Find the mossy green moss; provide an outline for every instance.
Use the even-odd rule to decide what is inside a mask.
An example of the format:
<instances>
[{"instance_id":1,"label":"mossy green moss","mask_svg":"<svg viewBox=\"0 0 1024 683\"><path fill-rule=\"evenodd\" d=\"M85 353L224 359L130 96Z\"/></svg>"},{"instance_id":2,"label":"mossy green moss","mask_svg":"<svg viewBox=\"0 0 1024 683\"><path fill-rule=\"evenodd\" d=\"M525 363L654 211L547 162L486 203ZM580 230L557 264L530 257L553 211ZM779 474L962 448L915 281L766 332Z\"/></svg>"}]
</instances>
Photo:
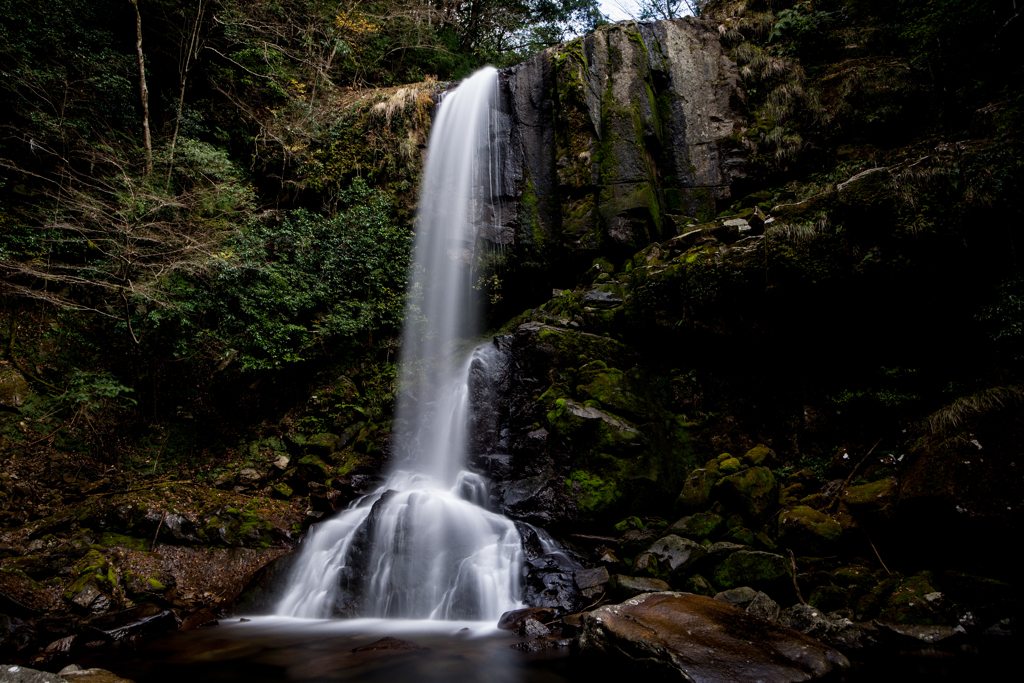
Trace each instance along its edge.
<instances>
[{"instance_id":1,"label":"mossy green moss","mask_svg":"<svg viewBox=\"0 0 1024 683\"><path fill-rule=\"evenodd\" d=\"M743 457L750 465L757 466L768 465L767 461L771 455L772 451L767 445L759 444L745 453Z\"/></svg>"},{"instance_id":2,"label":"mossy green moss","mask_svg":"<svg viewBox=\"0 0 1024 683\"><path fill-rule=\"evenodd\" d=\"M937 592L932 584L933 578L931 572L926 571L899 581L885 602L884 607L879 615L879 620L900 623L929 624L942 624L946 620L926 601L925 596Z\"/></svg>"},{"instance_id":3,"label":"mossy green moss","mask_svg":"<svg viewBox=\"0 0 1024 683\"><path fill-rule=\"evenodd\" d=\"M714 572L714 583L724 589L746 586L763 589L779 586L791 581L792 574L789 560L779 555L760 551L738 551L731 554L717 566Z\"/></svg>"},{"instance_id":4,"label":"mossy green moss","mask_svg":"<svg viewBox=\"0 0 1024 683\"><path fill-rule=\"evenodd\" d=\"M305 448L307 453L319 456L329 456L336 450L340 439L337 435L329 433L319 433L309 437L306 441Z\"/></svg>"},{"instance_id":5,"label":"mossy green moss","mask_svg":"<svg viewBox=\"0 0 1024 683\"><path fill-rule=\"evenodd\" d=\"M297 462L299 466L317 473L325 480L330 477L330 467L322 461L321 458L315 455L306 455Z\"/></svg>"},{"instance_id":6,"label":"mossy green moss","mask_svg":"<svg viewBox=\"0 0 1024 683\"><path fill-rule=\"evenodd\" d=\"M778 505L778 485L771 471L764 467L753 467L741 472L724 477L716 483L714 491L717 498L721 499L724 504L744 513L749 519L760 520L766 518Z\"/></svg>"},{"instance_id":7,"label":"mossy green moss","mask_svg":"<svg viewBox=\"0 0 1024 683\"><path fill-rule=\"evenodd\" d=\"M712 513L700 512L679 520L667 529L671 533L694 540L701 541L713 537L723 525L724 519L720 516Z\"/></svg>"},{"instance_id":8,"label":"mossy green moss","mask_svg":"<svg viewBox=\"0 0 1024 683\"><path fill-rule=\"evenodd\" d=\"M675 513L684 514L697 511L705 507L709 500L714 485L718 479L718 473L704 468L700 468L692 471L688 476L682 490L676 500L675 505Z\"/></svg>"},{"instance_id":9,"label":"mossy green moss","mask_svg":"<svg viewBox=\"0 0 1024 683\"><path fill-rule=\"evenodd\" d=\"M598 401L605 408L632 416L642 415L643 405L629 390L624 372L615 368L600 367L592 363L579 369L580 384L576 387L577 393L583 397Z\"/></svg>"},{"instance_id":10,"label":"mossy green moss","mask_svg":"<svg viewBox=\"0 0 1024 683\"><path fill-rule=\"evenodd\" d=\"M74 566L72 576L74 577L63 593L64 599L71 600L90 584L108 593L117 585L116 570L101 552L95 549L90 549Z\"/></svg>"},{"instance_id":11,"label":"mossy green moss","mask_svg":"<svg viewBox=\"0 0 1024 683\"><path fill-rule=\"evenodd\" d=\"M851 508L876 511L883 511L894 501L898 492L898 484L894 478L885 478L878 481L856 486L847 487L843 500Z\"/></svg>"},{"instance_id":12,"label":"mossy green moss","mask_svg":"<svg viewBox=\"0 0 1024 683\"><path fill-rule=\"evenodd\" d=\"M796 552L816 554L831 551L842 537L842 528L838 522L822 512L807 506L797 506L782 511L778 518L778 530L779 542L784 547L792 547Z\"/></svg>"},{"instance_id":13,"label":"mossy green moss","mask_svg":"<svg viewBox=\"0 0 1024 683\"><path fill-rule=\"evenodd\" d=\"M144 551L148 549L149 543L147 540L108 531L101 534L97 541L97 545L109 548L116 547L128 548L134 550Z\"/></svg>"},{"instance_id":14,"label":"mossy green moss","mask_svg":"<svg viewBox=\"0 0 1024 683\"><path fill-rule=\"evenodd\" d=\"M573 470L566 481L566 489L575 501L580 511L589 516L595 516L611 508L621 499L622 494L613 478L606 479L585 470Z\"/></svg>"},{"instance_id":15,"label":"mossy green moss","mask_svg":"<svg viewBox=\"0 0 1024 683\"><path fill-rule=\"evenodd\" d=\"M734 457L730 457L720 461L719 465L719 469L722 474L731 474L739 471L742 465L739 459Z\"/></svg>"}]
</instances>

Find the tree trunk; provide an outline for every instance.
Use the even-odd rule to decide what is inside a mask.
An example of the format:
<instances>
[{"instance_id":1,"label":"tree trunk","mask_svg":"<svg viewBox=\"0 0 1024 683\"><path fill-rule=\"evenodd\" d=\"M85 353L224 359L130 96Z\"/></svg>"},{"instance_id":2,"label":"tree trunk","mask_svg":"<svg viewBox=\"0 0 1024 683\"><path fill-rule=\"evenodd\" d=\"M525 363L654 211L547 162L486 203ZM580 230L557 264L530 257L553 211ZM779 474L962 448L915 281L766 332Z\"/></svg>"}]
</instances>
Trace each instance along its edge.
<instances>
[{"instance_id":1,"label":"tree trunk","mask_svg":"<svg viewBox=\"0 0 1024 683\"><path fill-rule=\"evenodd\" d=\"M180 125L180 118L182 113L186 87L187 76L192 64L193 53L198 59L200 29L202 24L204 11L203 2L200 1L197 12L197 18L188 38L188 42L183 59L179 57L180 87L180 93L178 102L174 129L170 145L167 175L167 182L170 183L173 169L174 154Z\"/></svg>"},{"instance_id":2,"label":"tree trunk","mask_svg":"<svg viewBox=\"0 0 1024 683\"><path fill-rule=\"evenodd\" d=\"M139 69L139 87L143 118L142 124L143 128L143 142L146 153L146 176L150 175L153 168L152 146L149 122L148 89L145 76L145 64L142 46L142 35L141 16L138 5L138 0L130 0L135 9L136 19L136 45Z\"/></svg>"}]
</instances>

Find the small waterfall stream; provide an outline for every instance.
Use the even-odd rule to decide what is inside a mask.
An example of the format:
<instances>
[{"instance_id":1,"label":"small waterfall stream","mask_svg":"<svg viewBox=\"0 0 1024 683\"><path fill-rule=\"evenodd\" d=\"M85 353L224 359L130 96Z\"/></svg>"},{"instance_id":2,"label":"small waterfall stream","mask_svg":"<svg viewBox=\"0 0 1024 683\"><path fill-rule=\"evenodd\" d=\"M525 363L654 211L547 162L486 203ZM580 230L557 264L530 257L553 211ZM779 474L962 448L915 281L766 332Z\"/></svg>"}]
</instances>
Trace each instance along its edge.
<instances>
[{"instance_id":1,"label":"small waterfall stream","mask_svg":"<svg viewBox=\"0 0 1024 683\"><path fill-rule=\"evenodd\" d=\"M495 94L497 89L497 71L488 67L473 75L442 100L430 137L420 203L410 301L403 341L402 391L396 411L395 466L384 485L332 519L314 526L304 543L286 593L276 608L277 615L316 618L343 616L431 619L497 620L503 612L519 607L522 541L514 522L487 510L487 481L464 468L470 370L485 372L494 357L493 345L480 345L464 363L454 362L459 339L473 334L476 321L470 296L472 268L483 207L491 204L497 166Z\"/></svg>"}]
</instances>

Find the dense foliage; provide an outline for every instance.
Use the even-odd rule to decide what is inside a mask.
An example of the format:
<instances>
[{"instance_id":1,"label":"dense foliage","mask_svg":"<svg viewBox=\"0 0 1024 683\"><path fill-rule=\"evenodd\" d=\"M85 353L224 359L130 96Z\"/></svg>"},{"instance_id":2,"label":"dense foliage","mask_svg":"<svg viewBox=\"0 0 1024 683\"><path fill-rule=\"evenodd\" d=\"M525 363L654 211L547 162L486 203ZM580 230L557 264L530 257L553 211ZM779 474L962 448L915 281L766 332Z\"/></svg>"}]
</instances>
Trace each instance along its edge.
<instances>
[{"instance_id":1,"label":"dense foliage","mask_svg":"<svg viewBox=\"0 0 1024 683\"><path fill-rule=\"evenodd\" d=\"M143 146L135 12L130 2L0 1L0 265L10 352L40 391L61 395L75 386L123 387L98 398L164 420L202 402L209 387L265 373L280 378L303 366L310 374L339 362L358 382L391 387L420 163L436 83L462 76L485 62L505 65L602 22L593 0L470 0L463 2L292 0L271 3L228 0L141 0L139 4L153 152ZM901 258L860 254L858 272L910 280L934 276L905 254L924 245L951 260L979 221L998 221L1020 189L1020 153L1011 131L1020 119L1020 81L1005 76L1019 71L1017 10L1009 3L843 0L688 2L641 3L645 18L694 13L715 25L741 72L747 100L748 179L735 187L745 206L803 199L876 164L911 164L945 141L972 136L998 142L950 161L949 154L897 175L900 202L890 210L900 225L883 243ZM975 262L957 264L985 282L993 296L972 314L1013 358L1020 324L1011 249L1000 249L982 270ZM705 305L730 283L694 269L685 303ZM829 271L823 258L773 270L773 284L791 284ZM825 249L818 242L777 239L775 255L813 255ZM825 217L808 234L826 235L831 256L849 227ZM35 347L49 338L64 346L63 360L41 363ZM515 278L504 283L511 303Z\"/></svg>"},{"instance_id":2,"label":"dense foliage","mask_svg":"<svg viewBox=\"0 0 1024 683\"><path fill-rule=\"evenodd\" d=\"M291 373L297 365L315 369L342 362L367 386L393 385L396 339L404 307L412 215L435 82L461 77L485 63L505 65L602 22L593 0L469 0L464 2L297 0L246 3L233 0L101 0L93 2L0 0L0 267L9 355L39 391L59 398L52 407L66 416L70 406L144 411L157 421L200 408L210 387L231 385L233 373ZM62 351L42 364L37 347L55 342ZM428 80L419 88L365 89Z\"/></svg>"}]
</instances>

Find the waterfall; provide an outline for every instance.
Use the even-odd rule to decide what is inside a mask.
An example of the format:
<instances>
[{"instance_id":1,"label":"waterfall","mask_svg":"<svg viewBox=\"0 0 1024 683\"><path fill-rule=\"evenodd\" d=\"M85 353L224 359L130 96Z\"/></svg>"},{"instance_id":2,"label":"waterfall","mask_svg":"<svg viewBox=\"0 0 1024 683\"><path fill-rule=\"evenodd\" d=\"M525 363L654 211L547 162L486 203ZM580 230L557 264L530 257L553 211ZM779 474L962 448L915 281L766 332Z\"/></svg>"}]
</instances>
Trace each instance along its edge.
<instances>
[{"instance_id":1,"label":"waterfall","mask_svg":"<svg viewBox=\"0 0 1024 683\"><path fill-rule=\"evenodd\" d=\"M419 208L410 293L403 336L401 393L396 411L394 443L395 464L384 485L332 519L316 525L305 540L285 595L276 608L279 615L320 618L337 615L406 618L496 620L503 612L519 607L522 540L513 522L487 510L487 481L466 469L466 420L471 368L485 371L494 358L493 344L480 346L465 361L457 362L459 340L477 332L470 287L481 218L493 209L498 163L497 114L494 108L498 72L488 67L473 75L442 100L430 137Z\"/></svg>"}]
</instances>

